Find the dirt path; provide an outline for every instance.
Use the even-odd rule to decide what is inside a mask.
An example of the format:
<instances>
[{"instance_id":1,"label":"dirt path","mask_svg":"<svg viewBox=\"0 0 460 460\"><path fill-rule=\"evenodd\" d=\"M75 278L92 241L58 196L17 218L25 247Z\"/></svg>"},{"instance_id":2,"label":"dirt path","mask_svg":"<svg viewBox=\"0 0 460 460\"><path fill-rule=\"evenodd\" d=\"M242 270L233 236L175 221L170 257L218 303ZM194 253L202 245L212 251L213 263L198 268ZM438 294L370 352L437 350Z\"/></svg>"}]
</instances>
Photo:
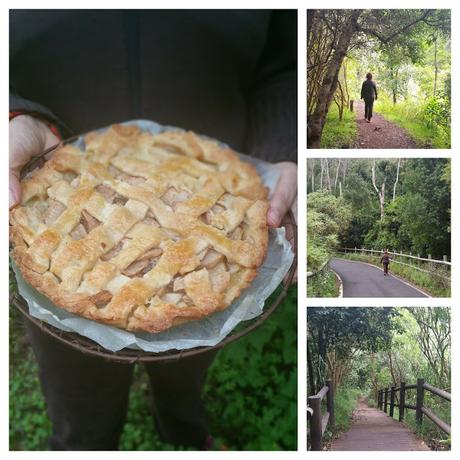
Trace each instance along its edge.
<instances>
[{"instance_id":1,"label":"dirt path","mask_svg":"<svg viewBox=\"0 0 460 460\"><path fill-rule=\"evenodd\" d=\"M349 431L343 434L336 440L331 443L330 450L339 451L426 451L430 450L422 440L418 439L411 430L401 423L391 418L382 411L368 406L364 399L360 399L357 407L354 413L354 420Z\"/></svg>"},{"instance_id":2,"label":"dirt path","mask_svg":"<svg viewBox=\"0 0 460 460\"><path fill-rule=\"evenodd\" d=\"M415 142L404 129L384 119L382 116L375 112L376 107L378 111L378 99L374 105L374 111L371 123L367 123L364 118L364 101L355 101L356 118L358 134L357 139L355 144L355 148L370 149L368 148L397 149L407 149L418 148Z\"/></svg>"}]
</instances>

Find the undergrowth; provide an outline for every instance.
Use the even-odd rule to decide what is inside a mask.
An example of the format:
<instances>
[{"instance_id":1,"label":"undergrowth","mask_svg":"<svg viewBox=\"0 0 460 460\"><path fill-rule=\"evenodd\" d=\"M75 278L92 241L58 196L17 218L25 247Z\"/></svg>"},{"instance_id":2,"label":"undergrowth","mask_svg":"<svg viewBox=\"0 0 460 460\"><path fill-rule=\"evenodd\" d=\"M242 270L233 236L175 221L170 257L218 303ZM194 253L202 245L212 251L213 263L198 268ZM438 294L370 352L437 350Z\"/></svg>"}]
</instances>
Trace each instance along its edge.
<instances>
[{"instance_id":1,"label":"undergrowth","mask_svg":"<svg viewBox=\"0 0 460 460\"><path fill-rule=\"evenodd\" d=\"M389 100L379 98L378 102L377 111L388 120L407 130L416 142L419 148L450 148L450 120L440 123L439 118L446 119L450 116L442 111L443 117L439 116L435 117L443 106L437 98L431 98L423 103L412 101L400 101L394 104Z\"/></svg>"},{"instance_id":2,"label":"undergrowth","mask_svg":"<svg viewBox=\"0 0 460 460\"><path fill-rule=\"evenodd\" d=\"M339 288L336 277L333 271L326 267L324 269L312 276L307 279L307 295L309 298L318 297L339 297Z\"/></svg>"},{"instance_id":3,"label":"undergrowth","mask_svg":"<svg viewBox=\"0 0 460 460\"><path fill-rule=\"evenodd\" d=\"M352 147L357 134L357 129L354 112L351 112L345 108L343 114L343 118L340 122L338 109L336 105L332 104L327 116L322 135L320 148L338 149L345 148L350 148Z\"/></svg>"}]
</instances>

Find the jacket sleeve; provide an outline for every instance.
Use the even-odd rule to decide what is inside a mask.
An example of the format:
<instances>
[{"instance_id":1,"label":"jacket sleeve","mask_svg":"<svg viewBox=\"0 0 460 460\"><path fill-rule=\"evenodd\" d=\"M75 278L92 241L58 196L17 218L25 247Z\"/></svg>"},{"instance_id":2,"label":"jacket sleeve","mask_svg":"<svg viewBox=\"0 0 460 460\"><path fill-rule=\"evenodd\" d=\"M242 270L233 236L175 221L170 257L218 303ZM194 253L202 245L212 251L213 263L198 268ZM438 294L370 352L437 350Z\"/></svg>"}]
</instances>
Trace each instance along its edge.
<instances>
[{"instance_id":1,"label":"jacket sleeve","mask_svg":"<svg viewBox=\"0 0 460 460\"><path fill-rule=\"evenodd\" d=\"M287 161L297 162L297 31L297 21L295 12L289 11L277 11L272 14L270 22L266 44L260 62L257 74L250 89L247 101L248 105L248 125L245 141L245 150L252 155L270 162Z\"/></svg>"},{"instance_id":2,"label":"jacket sleeve","mask_svg":"<svg viewBox=\"0 0 460 460\"><path fill-rule=\"evenodd\" d=\"M373 87L375 94L375 98L377 99L378 97L377 90L375 82L374 81Z\"/></svg>"},{"instance_id":3,"label":"jacket sleeve","mask_svg":"<svg viewBox=\"0 0 460 460\"><path fill-rule=\"evenodd\" d=\"M71 134L71 130L66 126L64 122L57 117L50 109L37 102L32 101L22 97L12 88L10 86L9 101L9 112L23 112L32 114L52 124L58 128L62 137L67 137Z\"/></svg>"},{"instance_id":4,"label":"jacket sleeve","mask_svg":"<svg viewBox=\"0 0 460 460\"><path fill-rule=\"evenodd\" d=\"M361 88L361 92L360 99L363 99L364 95L363 96L364 88L364 81Z\"/></svg>"}]
</instances>

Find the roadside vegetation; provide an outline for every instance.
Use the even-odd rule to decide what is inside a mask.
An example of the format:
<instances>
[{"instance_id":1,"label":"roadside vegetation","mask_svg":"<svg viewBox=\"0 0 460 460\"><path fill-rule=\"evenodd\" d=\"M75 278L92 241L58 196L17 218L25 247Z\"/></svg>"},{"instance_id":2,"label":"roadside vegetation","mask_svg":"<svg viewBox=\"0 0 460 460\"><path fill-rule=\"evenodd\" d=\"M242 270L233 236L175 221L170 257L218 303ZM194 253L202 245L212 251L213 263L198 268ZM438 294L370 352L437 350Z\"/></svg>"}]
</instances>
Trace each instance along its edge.
<instances>
[{"instance_id":1,"label":"roadside vegetation","mask_svg":"<svg viewBox=\"0 0 460 460\"><path fill-rule=\"evenodd\" d=\"M338 296L338 288L335 275L327 266L334 249L338 244L343 231L349 224L351 217L351 209L344 201L341 197L337 197L325 191L310 193L307 198L307 270L313 274L307 280L307 293L309 297L334 297Z\"/></svg>"}]
</instances>

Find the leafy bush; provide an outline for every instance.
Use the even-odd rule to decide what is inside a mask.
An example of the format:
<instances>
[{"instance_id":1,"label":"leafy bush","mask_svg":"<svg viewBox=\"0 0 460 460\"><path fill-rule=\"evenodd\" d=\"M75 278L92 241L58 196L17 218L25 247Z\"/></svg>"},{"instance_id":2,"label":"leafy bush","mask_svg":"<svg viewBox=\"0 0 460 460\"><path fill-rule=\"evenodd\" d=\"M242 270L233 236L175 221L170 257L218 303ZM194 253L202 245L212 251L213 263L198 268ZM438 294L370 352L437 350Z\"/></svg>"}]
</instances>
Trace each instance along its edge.
<instances>
[{"instance_id":1,"label":"leafy bush","mask_svg":"<svg viewBox=\"0 0 460 460\"><path fill-rule=\"evenodd\" d=\"M307 197L308 214L307 219L307 266L309 271L317 271L327 262L333 249L337 247L340 235L344 234L348 226L351 219L351 208L341 197L337 197L326 191L310 192Z\"/></svg>"},{"instance_id":2,"label":"leafy bush","mask_svg":"<svg viewBox=\"0 0 460 460\"><path fill-rule=\"evenodd\" d=\"M309 298L318 297L338 297L339 293L339 289L336 278L335 274L327 266L325 268L313 276L309 277L307 280L307 295Z\"/></svg>"},{"instance_id":3,"label":"leafy bush","mask_svg":"<svg viewBox=\"0 0 460 460\"><path fill-rule=\"evenodd\" d=\"M451 135L450 120L450 113L451 109L449 100L446 96L438 95L435 97L431 97L422 103L416 100L408 99L394 104L387 98L383 96L379 98L379 102L376 106L376 112L380 113L387 119L397 124L408 131L417 143L419 147L426 148L450 148L450 139Z\"/></svg>"}]
</instances>

